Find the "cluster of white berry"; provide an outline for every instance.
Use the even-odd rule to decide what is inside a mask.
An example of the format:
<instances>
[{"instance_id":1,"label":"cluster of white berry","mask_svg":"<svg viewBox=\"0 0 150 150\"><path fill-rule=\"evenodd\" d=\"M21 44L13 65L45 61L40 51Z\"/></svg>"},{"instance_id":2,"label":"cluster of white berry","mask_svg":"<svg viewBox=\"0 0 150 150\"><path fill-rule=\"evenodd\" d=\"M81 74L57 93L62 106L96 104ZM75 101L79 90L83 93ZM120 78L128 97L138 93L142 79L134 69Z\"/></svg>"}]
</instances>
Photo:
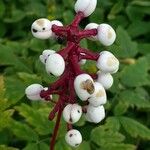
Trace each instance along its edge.
<instances>
[{"instance_id":1,"label":"cluster of white berry","mask_svg":"<svg viewBox=\"0 0 150 150\"><path fill-rule=\"evenodd\" d=\"M86 120L93 123L99 123L104 119L105 115L105 110L103 105L107 102L106 90L110 88L113 83L113 79L112 75L118 71L119 67L119 62L117 58L110 52L106 51L102 51L99 55L96 65L99 70L97 73L98 78L95 80L89 75L85 73L79 74L74 80L74 88L77 95L81 101L87 101L87 105L84 106L85 112L83 111L83 107L76 103L72 104L67 104L63 110L63 117L65 121L69 124L73 124L79 121L81 117L83 112ZM66 65L64 58L53 50L44 50L40 56L40 60L45 66L46 72L55 76L60 76L64 73ZM63 26L62 23L56 20L54 21L50 21L47 19L43 18L35 21L32 25L31 30L34 37L41 39L47 39L49 38L54 39L58 37L52 30L52 25ZM97 29L97 36L87 37L92 40L99 40L104 46L109 46L115 42L116 36L115 32L111 26L103 23L99 25L95 23L89 23L84 30ZM75 7L75 12L82 12L85 18L86 17L92 14L96 7L97 0L77 0ZM27 96L30 100L44 100L40 95L41 91L45 90L45 91L49 88L45 88L39 84L33 84L27 87L25 92ZM78 146L82 141L82 137L79 131L74 129L70 129L67 133L65 138L67 143L73 147ZM86 60L85 58L84 60L80 61L79 64L85 64ZM52 95L51 96L52 99Z\"/></svg>"}]
</instances>

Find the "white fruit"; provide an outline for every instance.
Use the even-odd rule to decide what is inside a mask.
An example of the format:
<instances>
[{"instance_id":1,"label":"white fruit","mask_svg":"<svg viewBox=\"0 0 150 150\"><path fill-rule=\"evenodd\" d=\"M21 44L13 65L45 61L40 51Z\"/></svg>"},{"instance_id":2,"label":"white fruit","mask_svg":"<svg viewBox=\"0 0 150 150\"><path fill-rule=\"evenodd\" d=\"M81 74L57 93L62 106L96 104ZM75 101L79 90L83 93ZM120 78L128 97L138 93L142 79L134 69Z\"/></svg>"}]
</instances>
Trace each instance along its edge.
<instances>
[{"instance_id":1,"label":"white fruit","mask_svg":"<svg viewBox=\"0 0 150 150\"><path fill-rule=\"evenodd\" d=\"M28 98L28 99L33 100L42 100L42 98L40 96L41 91L44 90L43 86L42 86L39 84L33 84L29 86L28 86L25 91L25 93Z\"/></svg>"},{"instance_id":2,"label":"white fruit","mask_svg":"<svg viewBox=\"0 0 150 150\"><path fill-rule=\"evenodd\" d=\"M47 59L50 55L55 53L55 51L53 50L51 50L47 49L49 50L44 50L42 54L42 55L39 56L40 61L44 64L45 64Z\"/></svg>"},{"instance_id":3,"label":"white fruit","mask_svg":"<svg viewBox=\"0 0 150 150\"><path fill-rule=\"evenodd\" d=\"M87 17L93 13L95 9L97 4L97 0L77 0L75 4L75 11L78 12L83 12L84 16Z\"/></svg>"},{"instance_id":4,"label":"white fruit","mask_svg":"<svg viewBox=\"0 0 150 150\"><path fill-rule=\"evenodd\" d=\"M37 20L32 24L31 29L31 31L34 37L38 38L39 39L47 39L51 37L52 36L52 32L51 29L52 25L50 21L48 19L42 18Z\"/></svg>"},{"instance_id":5,"label":"white fruit","mask_svg":"<svg viewBox=\"0 0 150 150\"><path fill-rule=\"evenodd\" d=\"M73 124L77 122L78 122L81 117L82 113L82 107L80 105L76 104L69 104L64 108L63 113L63 117L65 121L71 124Z\"/></svg>"},{"instance_id":6,"label":"white fruit","mask_svg":"<svg viewBox=\"0 0 150 150\"><path fill-rule=\"evenodd\" d=\"M86 63L86 59L81 59L83 60L80 60L79 64L82 65L84 65Z\"/></svg>"},{"instance_id":7,"label":"white fruit","mask_svg":"<svg viewBox=\"0 0 150 150\"><path fill-rule=\"evenodd\" d=\"M56 20L55 20L51 21L51 23L52 25L63 26L63 25L60 21ZM52 39L55 39L57 37L53 31L52 34Z\"/></svg>"},{"instance_id":8,"label":"white fruit","mask_svg":"<svg viewBox=\"0 0 150 150\"><path fill-rule=\"evenodd\" d=\"M99 70L97 74L98 74L97 82L101 83L105 89L109 89L113 84L113 78L111 74L109 73L105 73L100 71Z\"/></svg>"},{"instance_id":9,"label":"white fruit","mask_svg":"<svg viewBox=\"0 0 150 150\"><path fill-rule=\"evenodd\" d=\"M56 53L51 55L50 55L47 60L46 63L45 67L46 65L46 70L48 74L53 74L55 76L61 76L63 73L65 69L65 62L62 56Z\"/></svg>"},{"instance_id":10,"label":"white fruit","mask_svg":"<svg viewBox=\"0 0 150 150\"><path fill-rule=\"evenodd\" d=\"M88 100L91 105L96 107L102 105L106 103L107 99L106 93L104 88L100 83L96 82L95 82L94 86L95 88L95 92L94 93Z\"/></svg>"},{"instance_id":11,"label":"white fruit","mask_svg":"<svg viewBox=\"0 0 150 150\"><path fill-rule=\"evenodd\" d=\"M99 25L95 23L89 23L85 28L85 30L96 29L97 29ZM97 40L98 40L97 34L96 36L92 36L89 38L88 39L96 41Z\"/></svg>"},{"instance_id":12,"label":"white fruit","mask_svg":"<svg viewBox=\"0 0 150 150\"><path fill-rule=\"evenodd\" d=\"M89 105L88 105L87 109L86 118L88 118L88 121L95 123L100 123L105 117L105 110L103 106L93 107L95 106Z\"/></svg>"},{"instance_id":13,"label":"white fruit","mask_svg":"<svg viewBox=\"0 0 150 150\"><path fill-rule=\"evenodd\" d=\"M119 62L117 58L111 53L107 51L102 51L104 52L101 52L99 57L97 61L97 68L101 70L103 72L108 73L112 73L110 74L117 72L119 68Z\"/></svg>"},{"instance_id":14,"label":"white fruit","mask_svg":"<svg viewBox=\"0 0 150 150\"><path fill-rule=\"evenodd\" d=\"M94 82L91 76L87 74L82 74L78 75L75 79L74 84L74 86L76 93L78 96L82 101L86 101L94 92L95 88L94 90Z\"/></svg>"},{"instance_id":15,"label":"white fruit","mask_svg":"<svg viewBox=\"0 0 150 150\"><path fill-rule=\"evenodd\" d=\"M114 30L110 25L106 24L100 24L98 27L98 39L103 45L108 46L112 45L114 42L116 38L116 34Z\"/></svg>"},{"instance_id":16,"label":"white fruit","mask_svg":"<svg viewBox=\"0 0 150 150\"><path fill-rule=\"evenodd\" d=\"M82 136L80 132L77 130L73 129L69 131L68 131L65 137L66 142L71 146L74 147L78 147L82 142Z\"/></svg>"}]
</instances>

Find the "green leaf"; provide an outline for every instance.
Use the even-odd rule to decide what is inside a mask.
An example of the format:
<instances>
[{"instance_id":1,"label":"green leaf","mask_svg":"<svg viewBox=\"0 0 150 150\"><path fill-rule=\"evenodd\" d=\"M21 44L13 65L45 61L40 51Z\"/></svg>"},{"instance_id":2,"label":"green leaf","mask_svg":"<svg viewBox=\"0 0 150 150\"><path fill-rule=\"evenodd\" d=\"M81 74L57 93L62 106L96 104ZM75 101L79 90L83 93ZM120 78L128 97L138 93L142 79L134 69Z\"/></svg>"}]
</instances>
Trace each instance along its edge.
<instances>
[{"instance_id":1,"label":"green leaf","mask_svg":"<svg viewBox=\"0 0 150 150\"><path fill-rule=\"evenodd\" d=\"M5 6L3 2L3 1L0 1L0 19L4 14L5 10Z\"/></svg>"},{"instance_id":2,"label":"green leaf","mask_svg":"<svg viewBox=\"0 0 150 150\"><path fill-rule=\"evenodd\" d=\"M140 43L138 46L139 52L142 54L149 54L150 44L148 43Z\"/></svg>"},{"instance_id":3,"label":"green leaf","mask_svg":"<svg viewBox=\"0 0 150 150\"><path fill-rule=\"evenodd\" d=\"M144 57L142 58L141 58L138 60L137 61L135 64L127 66L128 67L125 67L121 73L120 78L121 78L121 82L125 85L131 87L136 87L146 85L148 84L148 78L147 80L149 66L148 65L147 59Z\"/></svg>"},{"instance_id":4,"label":"green leaf","mask_svg":"<svg viewBox=\"0 0 150 150\"><path fill-rule=\"evenodd\" d=\"M69 11L66 11L63 13L64 23L68 24L69 23L73 20L74 16L72 11L68 10Z\"/></svg>"},{"instance_id":5,"label":"green leaf","mask_svg":"<svg viewBox=\"0 0 150 150\"><path fill-rule=\"evenodd\" d=\"M14 77L8 77L6 78L5 79L5 84L6 90L5 94L6 92L6 97L9 101L10 104L14 104L20 100L25 95L25 91L26 85L22 82L16 78Z\"/></svg>"},{"instance_id":6,"label":"green leaf","mask_svg":"<svg viewBox=\"0 0 150 150\"><path fill-rule=\"evenodd\" d=\"M147 139L150 140L150 129L149 129L145 126L137 121L127 117L119 117L119 119L123 127L128 134L130 134L130 136L135 138L139 138L139 137L143 139Z\"/></svg>"},{"instance_id":7,"label":"green leaf","mask_svg":"<svg viewBox=\"0 0 150 150\"><path fill-rule=\"evenodd\" d=\"M146 99L141 96L140 98L140 94L139 96L137 92L136 94L136 91L132 90L126 90L122 92L121 92L118 99L119 99L120 102L127 104L130 106L135 106L139 108L150 108L150 102Z\"/></svg>"},{"instance_id":8,"label":"green leaf","mask_svg":"<svg viewBox=\"0 0 150 150\"><path fill-rule=\"evenodd\" d=\"M11 110L5 110L7 111L0 112L0 131L4 128L9 126L11 119L12 114L13 116L14 110L10 109Z\"/></svg>"},{"instance_id":9,"label":"green leaf","mask_svg":"<svg viewBox=\"0 0 150 150\"><path fill-rule=\"evenodd\" d=\"M55 145L55 150L72 150L72 148L68 145L67 144L65 141L64 137L60 138L59 138L57 143Z\"/></svg>"},{"instance_id":10,"label":"green leaf","mask_svg":"<svg viewBox=\"0 0 150 150\"><path fill-rule=\"evenodd\" d=\"M119 131L120 127L120 123L117 117L109 117L106 119L106 123L102 126L105 130L110 130L115 132Z\"/></svg>"},{"instance_id":11,"label":"green leaf","mask_svg":"<svg viewBox=\"0 0 150 150\"><path fill-rule=\"evenodd\" d=\"M12 120L10 124L10 128L14 135L17 136L17 137L27 141L38 141L38 136L36 132L30 127L26 124L22 122L23 123L13 120Z\"/></svg>"},{"instance_id":12,"label":"green leaf","mask_svg":"<svg viewBox=\"0 0 150 150\"><path fill-rule=\"evenodd\" d=\"M89 142L83 141L80 145L80 146L75 149L77 150L91 150Z\"/></svg>"},{"instance_id":13,"label":"green leaf","mask_svg":"<svg viewBox=\"0 0 150 150\"><path fill-rule=\"evenodd\" d=\"M92 130L91 139L93 142L100 146L105 145L108 143L119 143L123 141L125 137L121 134L117 132L109 130L104 130L102 127L98 127Z\"/></svg>"},{"instance_id":14,"label":"green leaf","mask_svg":"<svg viewBox=\"0 0 150 150\"><path fill-rule=\"evenodd\" d=\"M132 38L136 38L136 37L144 35L149 33L150 31L150 27L149 29L150 23L150 22L145 22L147 21L143 22L145 21L136 21L131 24L130 25L128 28L128 30L127 30L129 34Z\"/></svg>"},{"instance_id":15,"label":"green leaf","mask_svg":"<svg viewBox=\"0 0 150 150\"><path fill-rule=\"evenodd\" d=\"M136 146L134 145L129 144L125 144L121 143L121 144L116 143L118 144L114 143L109 143L104 146L102 146L102 150L136 150Z\"/></svg>"},{"instance_id":16,"label":"green leaf","mask_svg":"<svg viewBox=\"0 0 150 150\"><path fill-rule=\"evenodd\" d=\"M6 145L0 145L0 150L20 150L18 149L19 148L9 147Z\"/></svg>"},{"instance_id":17,"label":"green leaf","mask_svg":"<svg viewBox=\"0 0 150 150\"><path fill-rule=\"evenodd\" d=\"M117 55L120 57L133 57L137 54L138 50L137 47L137 43L133 42L131 39L131 38L126 31L126 29L125 31L122 27L118 27L116 33L117 31L117 40L116 42L120 49L117 51ZM111 46L109 49L111 50ZM115 50L114 53L116 53Z\"/></svg>"},{"instance_id":18,"label":"green leaf","mask_svg":"<svg viewBox=\"0 0 150 150\"><path fill-rule=\"evenodd\" d=\"M41 112L38 110L34 109L31 107L25 104L21 104L20 106L15 107L18 112L19 110L19 114L24 117L25 117L26 121L27 122L34 127L37 132L41 135L46 135L53 132L54 124L54 122L53 121L49 121L48 119L48 115L46 112L46 115L43 107ZM50 111L49 109L48 111Z\"/></svg>"}]
</instances>

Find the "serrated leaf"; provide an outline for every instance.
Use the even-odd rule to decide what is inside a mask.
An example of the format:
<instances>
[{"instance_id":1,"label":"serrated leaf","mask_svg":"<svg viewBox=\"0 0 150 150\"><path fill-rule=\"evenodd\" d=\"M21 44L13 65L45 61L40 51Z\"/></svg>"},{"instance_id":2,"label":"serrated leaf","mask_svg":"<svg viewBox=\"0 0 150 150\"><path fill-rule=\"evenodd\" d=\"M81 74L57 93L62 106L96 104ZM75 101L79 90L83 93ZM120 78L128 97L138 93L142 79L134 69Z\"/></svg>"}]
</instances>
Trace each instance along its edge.
<instances>
[{"instance_id":1,"label":"serrated leaf","mask_svg":"<svg viewBox=\"0 0 150 150\"><path fill-rule=\"evenodd\" d=\"M14 110L12 109L8 110L5 111L1 112L0 113L0 131L4 128L9 126L10 124L12 114L13 116Z\"/></svg>"},{"instance_id":2,"label":"serrated leaf","mask_svg":"<svg viewBox=\"0 0 150 150\"><path fill-rule=\"evenodd\" d=\"M127 117L119 117L119 119L123 127L128 134L130 134L130 136L135 138L139 138L139 137L143 139L147 139L150 140L150 129L149 129L145 126L137 121Z\"/></svg>"},{"instance_id":3,"label":"serrated leaf","mask_svg":"<svg viewBox=\"0 0 150 150\"><path fill-rule=\"evenodd\" d=\"M23 123L13 120L12 120L10 124L10 128L14 135L17 136L17 137L27 141L38 141L38 136L36 132L30 127L26 124L22 122Z\"/></svg>"},{"instance_id":4,"label":"serrated leaf","mask_svg":"<svg viewBox=\"0 0 150 150\"><path fill-rule=\"evenodd\" d=\"M119 131L120 127L120 123L117 117L109 117L106 119L106 123L102 126L105 130L110 130L116 132L114 131Z\"/></svg>"},{"instance_id":5,"label":"serrated leaf","mask_svg":"<svg viewBox=\"0 0 150 150\"><path fill-rule=\"evenodd\" d=\"M117 143L118 144L114 143L109 144L111 143L109 143L104 146L102 146L102 150L136 150L136 146L135 145L127 144L122 144L124 143L119 144Z\"/></svg>"},{"instance_id":6,"label":"serrated leaf","mask_svg":"<svg viewBox=\"0 0 150 150\"><path fill-rule=\"evenodd\" d=\"M116 33L117 31L117 41L116 41L118 46L120 47L120 50L117 51L117 55L120 57L133 57L137 54L138 50L137 47L137 43L132 41L130 36L128 35L127 31L122 28L123 27L118 27ZM111 48L112 47L108 48L111 49Z\"/></svg>"},{"instance_id":7,"label":"serrated leaf","mask_svg":"<svg viewBox=\"0 0 150 150\"><path fill-rule=\"evenodd\" d=\"M149 68L147 60L144 56L143 58L140 58L135 64L127 66L128 67L125 67L121 73L120 78L121 78L121 82L125 85L131 87L136 87L140 86L147 85L148 81L147 77L148 75L148 70Z\"/></svg>"},{"instance_id":8,"label":"serrated leaf","mask_svg":"<svg viewBox=\"0 0 150 150\"><path fill-rule=\"evenodd\" d=\"M139 94L135 92L137 91L131 90L128 90L121 92L119 96L119 101L129 105L130 106L135 106L139 108L150 108L150 102L146 99L139 96L141 95L137 95Z\"/></svg>"},{"instance_id":9,"label":"serrated leaf","mask_svg":"<svg viewBox=\"0 0 150 150\"><path fill-rule=\"evenodd\" d=\"M41 111L41 112L25 104L21 104L20 106L15 107L21 116L25 117L26 121L27 122L34 127L37 132L41 135L46 135L53 132L54 124L54 122L53 121L49 121L48 118L48 114L44 114L44 111Z\"/></svg>"},{"instance_id":10,"label":"serrated leaf","mask_svg":"<svg viewBox=\"0 0 150 150\"><path fill-rule=\"evenodd\" d=\"M119 143L123 141L125 137L121 134L117 132L109 130L104 130L102 127L98 127L92 130L91 139L93 142L100 146L105 145L108 143Z\"/></svg>"}]
</instances>

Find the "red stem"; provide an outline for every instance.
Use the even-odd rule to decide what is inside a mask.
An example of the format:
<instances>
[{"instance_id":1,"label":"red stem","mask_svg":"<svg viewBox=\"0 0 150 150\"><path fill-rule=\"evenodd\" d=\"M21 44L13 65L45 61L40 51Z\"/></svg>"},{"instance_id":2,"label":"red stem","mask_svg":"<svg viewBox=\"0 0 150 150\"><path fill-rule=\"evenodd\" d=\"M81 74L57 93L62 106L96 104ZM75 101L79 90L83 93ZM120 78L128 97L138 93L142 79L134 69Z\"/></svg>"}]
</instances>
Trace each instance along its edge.
<instances>
[{"instance_id":1,"label":"red stem","mask_svg":"<svg viewBox=\"0 0 150 150\"><path fill-rule=\"evenodd\" d=\"M78 36L79 36L80 39L87 38L92 36L96 36L98 32L97 29L89 29L91 30L86 30L80 31Z\"/></svg>"},{"instance_id":2,"label":"red stem","mask_svg":"<svg viewBox=\"0 0 150 150\"><path fill-rule=\"evenodd\" d=\"M82 12L78 12L75 17L75 18L71 24L72 26L77 27L81 21L84 17L84 14Z\"/></svg>"},{"instance_id":3,"label":"red stem","mask_svg":"<svg viewBox=\"0 0 150 150\"><path fill-rule=\"evenodd\" d=\"M60 124L60 122L62 114L62 108L60 108L58 112L56 123L55 127L52 138L50 144L50 150L54 150L54 147L57 135Z\"/></svg>"}]
</instances>

